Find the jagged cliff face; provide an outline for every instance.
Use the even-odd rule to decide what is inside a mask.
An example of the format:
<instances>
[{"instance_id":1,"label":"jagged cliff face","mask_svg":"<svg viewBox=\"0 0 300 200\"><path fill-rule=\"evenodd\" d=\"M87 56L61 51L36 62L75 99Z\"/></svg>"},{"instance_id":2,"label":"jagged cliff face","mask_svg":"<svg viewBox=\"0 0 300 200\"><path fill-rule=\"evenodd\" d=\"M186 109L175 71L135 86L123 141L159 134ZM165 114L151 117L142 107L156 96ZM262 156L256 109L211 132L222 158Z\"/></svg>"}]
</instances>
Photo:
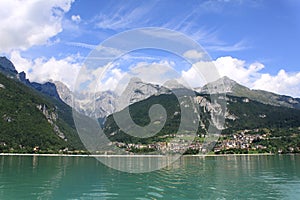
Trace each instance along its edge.
<instances>
[{"instance_id":1,"label":"jagged cliff face","mask_svg":"<svg viewBox=\"0 0 300 200\"><path fill-rule=\"evenodd\" d=\"M116 95L112 92L110 91L98 92L95 94L84 93L82 94L74 94L67 86L62 83L58 81L57 81L53 83L56 85L57 91L60 97L60 99L73 108L81 113L91 117L98 118L103 118L108 115L114 112L115 112L115 105Z\"/></svg>"},{"instance_id":2,"label":"jagged cliff face","mask_svg":"<svg viewBox=\"0 0 300 200\"><path fill-rule=\"evenodd\" d=\"M53 130L60 138L65 140L66 142L67 140L67 139L64 133L62 132L57 124L58 116L57 112L55 108L49 108L44 104L42 105L40 104L36 106L43 114L47 120L49 124L53 127Z\"/></svg>"},{"instance_id":3,"label":"jagged cliff face","mask_svg":"<svg viewBox=\"0 0 300 200\"><path fill-rule=\"evenodd\" d=\"M99 92L95 94L90 95L86 94L85 93L86 97L81 99L74 98L74 104L75 109L82 113L83 113L88 116L95 118L103 118L112 113L116 111L115 106L116 95L113 92L109 91L105 91L103 92Z\"/></svg>"},{"instance_id":4,"label":"jagged cliff face","mask_svg":"<svg viewBox=\"0 0 300 200\"><path fill-rule=\"evenodd\" d=\"M222 130L226 128L225 121L229 116L230 114L228 110L227 111L226 106L223 101L222 96L219 97L221 98L217 100L212 102L204 96L199 96L195 97L195 102L198 103L200 110L200 114L202 115L201 123L201 127L204 128L204 123L205 124L209 124L213 126L219 130ZM206 123L202 120L206 120L207 121ZM210 127L205 127L207 129Z\"/></svg>"},{"instance_id":5,"label":"jagged cliff face","mask_svg":"<svg viewBox=\"0 0 300 200\"><path fill-rule=\"evenodd\" d=\"M117 111L119 111L128 106L132 104L148 98L151 96L158 96L158 95L170 93L171 92L167 88L149 83L142 82L140 79L136 78L132 78L129 82L127 86L120 96L117 97L116 110Z\"/></svg>"},{"instance_id":6,"label":"jagged cliff face","mask_svg":"<svg viewBox=\"0 0 300 200\"><path fill-rule=\"evenodd\" d=\"M54 82L56 86L59 95L62 100L66 103L80 112L88 116L99 118L103 118L107 116L112 113L119 111L127 106L145 99L151 96L156 95L165 94L170 92L167 88L152 84L143 82L139 79L132 78L130 81L124 91L119 95L112 91L103 91L92 94L88 93L76 94L69 90L67 86L60 82Z\"/></svg>"},{"instance_id":7,"label":"jagged cliff face","mask_svg":"<svg viewBox=\"0 0 300 200\"><path fill-rule=\"evenodd\" d=\"M61 100L67 104L68 105L72 107L73 101L72 103L73 99L73 95L69 88L65 85L59 81L55 81L54 83L56 87L57 92Z\"/></svg>"}]
</instances>

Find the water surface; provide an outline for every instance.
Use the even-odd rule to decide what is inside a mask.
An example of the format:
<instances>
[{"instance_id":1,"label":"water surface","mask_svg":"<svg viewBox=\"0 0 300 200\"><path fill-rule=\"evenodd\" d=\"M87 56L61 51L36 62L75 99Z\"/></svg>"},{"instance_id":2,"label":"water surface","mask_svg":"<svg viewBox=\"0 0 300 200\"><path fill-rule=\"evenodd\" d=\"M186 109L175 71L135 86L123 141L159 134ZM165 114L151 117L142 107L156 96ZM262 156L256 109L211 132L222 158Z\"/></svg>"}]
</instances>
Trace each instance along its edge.
<instances>
[{"instance_id":1,"label":"water surface","mask_svg":"<svg viewBox=\"0 0 300 200\"><path fill-rule=\"evenodd\" d=\"M25 200L30 199L122 199L138 199L142 200L151 199L300 199L300 155L283 155L279 156L235 156L213 157L184 157L172 165L164 169L148 173L135 174L117 171L108 167L91 157L50 157L28 156L0 156L0 200L21 199Z\"/></svg>"}]
</instances>

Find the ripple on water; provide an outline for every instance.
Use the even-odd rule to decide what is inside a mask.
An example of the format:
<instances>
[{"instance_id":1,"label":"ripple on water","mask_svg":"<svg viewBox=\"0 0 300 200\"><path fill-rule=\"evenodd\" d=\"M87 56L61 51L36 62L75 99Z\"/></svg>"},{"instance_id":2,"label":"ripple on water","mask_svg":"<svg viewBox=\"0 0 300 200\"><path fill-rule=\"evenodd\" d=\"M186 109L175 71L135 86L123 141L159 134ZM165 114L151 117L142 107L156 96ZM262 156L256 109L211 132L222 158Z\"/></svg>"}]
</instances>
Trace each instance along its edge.
<instances>
[{"instance_id":1,"label":"ripple on water","mask_svg":"<svg viewBox=\"0 0 300 200\"><path fill-rule=\"evenodd\" d=\"M153 186L148 186L148 188L156 190L160 192L164 191L164 189Z\"/></svg>"},{"instance_id":2,"label":"ripple on water","mask_svg":"<svg viewBox=\"0 0 300 200\"><path fill-rule=\"evenodd\" d=\"M3 166L0 171L0 199L84 199L135 199L139 200L168 199L284 199L299 199L300 193L300 156L294 156L292 161L289 156L284 156L279 159L275 156L243 157L234 156L236 157L216 157L198 158L196 157L182 158L172 165L160 170L148 173L138 174L133 174L116 171L100 164L95 160L84 158L43 158L38 158L38 164L32 169L32 158L28 157L21 158L7 157L0 159L0 166Z\"/></svg>"}]
</instances>

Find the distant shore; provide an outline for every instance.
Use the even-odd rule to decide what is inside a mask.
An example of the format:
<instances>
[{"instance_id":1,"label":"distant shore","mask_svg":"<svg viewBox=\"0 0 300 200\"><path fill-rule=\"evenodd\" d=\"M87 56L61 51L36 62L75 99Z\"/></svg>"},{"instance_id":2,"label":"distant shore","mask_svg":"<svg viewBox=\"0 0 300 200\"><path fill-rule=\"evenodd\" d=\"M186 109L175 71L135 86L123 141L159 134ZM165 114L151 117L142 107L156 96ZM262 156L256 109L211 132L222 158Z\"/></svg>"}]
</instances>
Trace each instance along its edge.
<instances>
[{"instance_id":1,"label":"distant shore","mask_svg":"<svg viewBox=\"0 0 300 200\"><path fill-rule=\"evenodd\" d=\"M193 155L184 155L182 156L189 157L215 157L230 156L254 156L269 155L277 155L273 153L254 153L252 154L209 154L201 155L203 154Z\"/></svg>"},{"instance_id":2,"label":"distant shore","mask_svg":"<svg viewBox=\"0 0 300 200\"><path fill-rule=\"evenodd\" d=\"M108 155L88 154L43 154L25 153L0 153L0 156L35 156L54 157L105 157L109 158L110 157L167 157L164 155ZM211 157L238 156L255 156L272 155L276 155L278 154L268 153L257 153L253 154L207 154L187 155L182 155L182 157ZM281 154L284 155L290 155L288 154ZM298 155L296 154L291 154L294 155Z\"/></svg>"}]
</instances>

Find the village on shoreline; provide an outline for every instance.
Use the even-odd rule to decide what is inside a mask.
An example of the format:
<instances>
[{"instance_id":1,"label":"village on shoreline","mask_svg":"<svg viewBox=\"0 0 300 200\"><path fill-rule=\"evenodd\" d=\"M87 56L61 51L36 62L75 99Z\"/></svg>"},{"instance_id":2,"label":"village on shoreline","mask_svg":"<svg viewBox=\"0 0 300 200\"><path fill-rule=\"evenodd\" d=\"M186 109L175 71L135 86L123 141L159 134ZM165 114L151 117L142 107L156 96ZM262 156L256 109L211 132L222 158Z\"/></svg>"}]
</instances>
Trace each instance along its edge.
<instances>
[{"instance_id":1,"label":"village on shoreline","mask_svg":"<svg viewBox=\"0 0 300 200\"><path fill-rule=\"evenodd\" d=\"M271 140L270 134L254 134L248 130L245 130L232 135L220 135L218 141L212 149L207 149L207 145L205 145L205 138L199 138L195 140L187 146L187 138L183 136L179 136L176 140L161 142L157 142L149 144L136 144L117 142L111 142L110 145L122 149L123 155L112 151L101 151L91 152L84 150L70 150L67 148L57 151L43 151L37 146L33 148L31 152L19 152L15 150L0 153L0 155L30 155L53 156L87 156L102 157L135 156L151 156L155 157L181 154L188 156L209 156L232 155L262 155L285 154L294 154L300 152L299 148L288 147L286 150L270 148L270 146L264 145L265 141Z\"/></svg>"}]
</instances>

